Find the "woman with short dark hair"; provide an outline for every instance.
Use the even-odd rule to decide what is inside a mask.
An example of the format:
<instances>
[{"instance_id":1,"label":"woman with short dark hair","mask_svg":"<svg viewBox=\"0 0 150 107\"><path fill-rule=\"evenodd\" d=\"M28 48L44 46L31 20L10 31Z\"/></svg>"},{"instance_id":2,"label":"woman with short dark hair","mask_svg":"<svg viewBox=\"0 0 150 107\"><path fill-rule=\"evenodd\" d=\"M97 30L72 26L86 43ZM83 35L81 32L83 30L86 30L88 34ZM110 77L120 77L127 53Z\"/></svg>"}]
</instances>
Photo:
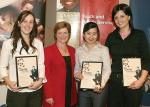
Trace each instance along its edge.
<instances>
[{"instance_id":1,"label":"woman with short dark hair","mask_svg":"<svg viewBox=\"0 0 150 107\"><path fill-rule=\"evenodd\" d=\"M116 27L116 29L111 33L109 35L106 41L106 46L108 46L112 60L112 73L110 77L109 85L108 102L108 107L139 107L140 105L143 94L143 85L150 70L150 55L148 46L148 42L147 40L144 32L140 30L135 29L133 26L133 20L132 13L130 7L126 4L118 4L113 8L112 15L112 19ZM128 85L124 85L124 82L129 80L123 80L123 67L122 62L124 58L128 59L132 58L136 58L141 60L141 67L142 69L138 78L140 78L132 82Z\"/></svg>"},{"instance_id":2,"label":"woman with short dark hair","mask_svg":"<svg viewBox=\"0 0 150 107\"><path fill-rule=\"evenodd\" d=\"M101 70L100 68L95 71L95 74L92 80L91 84L93 84L92 87L85 88L81 88L79 87L78 95L79 97L79 107L102 107L106 106L107 92L107 82L109 78L111 71L110 60L108 48L99 43L100 33L99 29L97 24L93 22L89 22L85 24L83 30L83 39L84 41L82 45L78 48L77 47L75 58L76 58L75 71L75 78L82 81L85 78L83 74L82 76L82 66L83 62L99 62L103 64ZM89 74L92 73L91 71ZM89 84L88 82L87 85Z\"/></svg>"}]
</instances>

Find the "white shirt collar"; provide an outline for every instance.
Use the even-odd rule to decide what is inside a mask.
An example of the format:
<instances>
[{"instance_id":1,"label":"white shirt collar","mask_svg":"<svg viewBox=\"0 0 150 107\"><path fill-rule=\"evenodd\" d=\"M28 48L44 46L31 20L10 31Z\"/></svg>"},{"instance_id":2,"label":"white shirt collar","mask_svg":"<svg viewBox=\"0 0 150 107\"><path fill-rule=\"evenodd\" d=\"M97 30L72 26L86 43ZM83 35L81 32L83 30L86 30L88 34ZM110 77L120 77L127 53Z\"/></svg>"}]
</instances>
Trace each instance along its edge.
<instances>
[{"instance_id":1,"label":"white shirt collar","mask_svg":"<svg viewBox=\"0 0 150 107\"><path fill-rule=\"evenodd\" d=\"M22 47L21 39L19 39L17 45L16 51L20 53L20 50ZM29 54L33 54L34 49L31 47L30 46L28 52ZM23 55L28 53L26 52L25 49L22 49L21 54Z\"/></svg>"}]
</instances>

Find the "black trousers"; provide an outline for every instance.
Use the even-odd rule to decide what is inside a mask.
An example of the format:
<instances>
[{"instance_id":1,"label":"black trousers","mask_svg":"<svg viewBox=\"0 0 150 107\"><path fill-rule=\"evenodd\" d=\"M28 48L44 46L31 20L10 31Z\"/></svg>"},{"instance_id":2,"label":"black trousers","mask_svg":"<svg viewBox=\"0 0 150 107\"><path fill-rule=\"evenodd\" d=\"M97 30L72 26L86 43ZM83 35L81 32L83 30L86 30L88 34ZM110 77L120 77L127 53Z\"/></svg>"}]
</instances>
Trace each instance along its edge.
<instances>
[{"instance_id":1,"label":"black trousers","mask_svg":"<svg viewBox=\"0 0 150 107\"><path fill-rule=\"evenodd\" d=\"M39 89L39 90L32 92L26 92L22 93L18 92L13 92L9 90L7 92L7 97L6 101L7 107L42 107L42 89Z\"/></svg>"},{"instance_id":2,"label":"black trousers","mask_svg":"<svg viewBox=\"0 0 150 107\"><path fill-rule=\"evenodd\" d=\"M143 92L144 92L142 88L140 89L132 90L134 89L128 89L128 88L123 86L122 77L118 76L111 78L109 82L108 91L108 107L140 107L141 102L143 94Z\"/></svg>"}]
</instances>

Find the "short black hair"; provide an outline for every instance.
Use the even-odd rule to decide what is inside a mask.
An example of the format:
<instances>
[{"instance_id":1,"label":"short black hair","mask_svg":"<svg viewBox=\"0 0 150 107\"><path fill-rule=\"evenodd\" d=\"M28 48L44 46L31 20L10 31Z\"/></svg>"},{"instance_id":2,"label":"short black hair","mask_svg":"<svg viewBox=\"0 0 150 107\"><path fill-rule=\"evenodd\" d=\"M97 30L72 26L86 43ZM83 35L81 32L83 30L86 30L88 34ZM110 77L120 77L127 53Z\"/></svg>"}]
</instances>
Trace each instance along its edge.
<instances>
[{"instance_id":1,"label":"short black hair","mask_svg":"<svg viewBox=\"0 0 150 107\"><path fill-rule=\"evenodd\" d=\"M97 23L93 22L89 22L85 24L83 30L83 34L86 34L84 33L93 28L95 28L97 29L97 39L98 41L100 37L100 33Z\"/></svg>"},{"instance_id":2,"label":"short black hair","mask_svg":"<svg viewBox=\"0 0 150 107\"><path fill-rule=\"evenodd\" d=\"M131 29L135 28L133 26L133 18L131 9L127 4L121 3L122 4L118 4L113 8L112 13L112 21L114 21L114 19L115 15L119 12L117 11L121 11L119 10L123 11L126 15L130 16L129 25Z\"/></svg>"}]
</instances>

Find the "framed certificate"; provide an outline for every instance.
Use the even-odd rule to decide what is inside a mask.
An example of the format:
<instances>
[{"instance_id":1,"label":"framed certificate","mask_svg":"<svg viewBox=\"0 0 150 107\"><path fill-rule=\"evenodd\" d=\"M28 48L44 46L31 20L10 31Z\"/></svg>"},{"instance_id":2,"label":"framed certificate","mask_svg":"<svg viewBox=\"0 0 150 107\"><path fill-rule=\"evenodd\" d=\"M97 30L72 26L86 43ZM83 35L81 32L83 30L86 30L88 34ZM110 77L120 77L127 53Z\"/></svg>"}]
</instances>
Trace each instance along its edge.
<instances>
[{"instance_id":1,"label":"framed certificate","mask_svg":"<svg viewBox=\"0 0 150 107\"><path fill-rule=\"evenodd\" d=\"M37 56L20 56L15 58L16 64L16 72L17 82L17 86L21 88L27 88L27 86L28 86L35 81L38 80L38 65Z\"/></svg>"},{"instance_id":2,"label":"framed certificate","mask_svg":"<svg viewBox=\"0 0 150 107\"><path fill-rule=\"evenodd\" d=\"M139 78L141 74L141 59L139 58L122 58L122 62L123 72L123 78L124 86L128 86L133 82L139 79Z\"/></svg>"},{"instance_id":3,"label":"framed certificate","mask_svg":"<svg viewBox=\"0 0 150 107\"><path fill-rule=\"evenodd\" d=\"M93 89L97 86L98 87L100 87L101 83L102 75L102 69L103 63L101 62L96 62L86 61L82 63L82 71L83 79L81 81L80 88L89 89Z\"/></svg>"}]
</instances>

